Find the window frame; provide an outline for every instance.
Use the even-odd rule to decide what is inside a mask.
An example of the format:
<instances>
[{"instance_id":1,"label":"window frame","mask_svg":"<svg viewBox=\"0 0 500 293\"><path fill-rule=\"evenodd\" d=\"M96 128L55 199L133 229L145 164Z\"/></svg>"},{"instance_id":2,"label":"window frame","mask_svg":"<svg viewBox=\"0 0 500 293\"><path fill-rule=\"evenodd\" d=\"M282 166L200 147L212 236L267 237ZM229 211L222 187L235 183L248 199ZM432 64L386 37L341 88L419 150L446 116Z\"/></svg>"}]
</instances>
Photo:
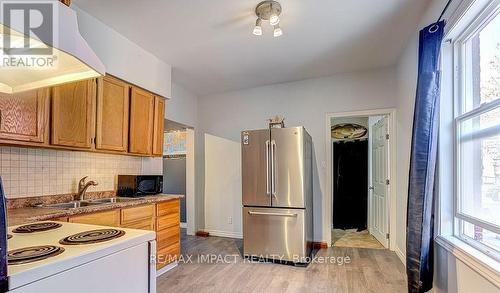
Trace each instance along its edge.
<instances>
[{"instance_id":1,"label":"window frame","mask_svg":"<svg viewBox=\"0 0 500 293\"><path fill-rule=\"evenodd\" d=\"M461 107L465 93L463 88L465 76L462 69L465 64L464 52L459 52L464 46L459 46L459 42L463 42L489 20L500 6L500 0L464 0L452 3L444 17L447 21L441 51L441 103L439 128L440 133L438 157L438 187L436 213L436 242L441 248L446 250L492 283L500 287L500 260L487 251L492 249L482 243L471 238L460 237L460 230L461 220L456 215L459 205L459 179L458 153L459 155L457 118L461 121L466 118L496 107L498 100L482 105L468 113L463 113Z\"/></svg>"}]
</instances>

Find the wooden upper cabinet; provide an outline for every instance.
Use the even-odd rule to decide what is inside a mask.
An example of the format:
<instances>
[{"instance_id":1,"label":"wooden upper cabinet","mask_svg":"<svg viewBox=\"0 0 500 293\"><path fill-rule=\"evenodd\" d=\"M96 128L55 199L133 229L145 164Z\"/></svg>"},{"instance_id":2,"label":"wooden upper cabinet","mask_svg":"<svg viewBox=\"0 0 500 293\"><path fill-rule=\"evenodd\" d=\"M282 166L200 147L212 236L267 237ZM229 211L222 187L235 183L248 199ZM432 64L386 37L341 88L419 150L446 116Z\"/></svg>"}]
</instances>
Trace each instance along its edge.
<instances>
[{"instance_id":1,"label":"wooden upper cabinet","mask_svg":"<svg viewBox=\"0 0 500 293\"><path fill-rule=\"evenodd\" d=\"M130 116L129 139L129 152L134 154L151 155L152 153L152 139L154 124L153 125L155 99L154 95L150 93L132 86L130 104Z\"/></svg>"},{"instance_id":2,"label":"wooden upper cabinet","mask_svg":"<svg viewBox=\"0 0 500 293\"><path fill-rule=\"evenodd\" d=\"M52 116L51 143L54 145L81 148L92 148L91 142L94 128L95 127L93 118L95 94L95 79L92 79L60 85L53 88L52 97Z\"/></svg>"},{"instance_id":3,"label":"wooden upper cabinet","mask_svg":"<svg viewBox=\"0 0 500 293\"><path fill-rule=\"evenodd\" d=\"M5 94L0 94L0 139L37 143L48 143L49 125L49 101L50 89L46 88L13 95Z\"/></svg>"},{"instance_id":4,"label":"wooden upper cabinet","mask_svg":"<svg viewBox=\"0 0 500 293\"><path fill-rule=\"evenodd\" d=\"M156 96L155 95L154 118L153 144L153 155L162 156L163 154L164 127L165 102L164 98Z\"/></svg>"},{"instance_id":5,"label":"wooden upper cabinet","mask_svg":"<svg viewBox=\"0 0 500 293\"><path fill-rule=\"evenodd\" d=\"M103 78L98 80L97 110L96 123L96 149L107 150L112 151L127 152L128 148L129 114L129 85L119 80L109 76Z\"/></svg>"},{"instance_id":6,"label":"wooden upper cabinet","mask_svg":"<svg viewBox=\"0 0 500 293\"><path fill-rule=\"evenodd\" d=\"M36 146L50 148L79 150L103 152L111 152L143 156L161 156L163 152L164 120L166 102L164 98L130 84L112 76L107 75L101 78L84 80L25 92L17 94L0 94L0 144Z\"/></svg>"}]
</instances>

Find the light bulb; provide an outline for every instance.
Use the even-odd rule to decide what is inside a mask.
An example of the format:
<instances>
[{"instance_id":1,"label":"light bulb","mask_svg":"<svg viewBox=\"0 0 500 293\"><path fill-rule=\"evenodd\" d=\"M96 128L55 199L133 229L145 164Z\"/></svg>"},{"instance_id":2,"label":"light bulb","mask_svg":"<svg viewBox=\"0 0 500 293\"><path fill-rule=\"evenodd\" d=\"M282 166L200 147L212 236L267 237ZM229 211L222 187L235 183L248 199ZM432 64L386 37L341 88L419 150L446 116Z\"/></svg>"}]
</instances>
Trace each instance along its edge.
<instances>
[{"instance_id":1,"label":"light bulb","mask_svg":"<svg viewBox=\"0 0 500 293\"><path fill-rule=\"evenodd\" d=\"M271 15L269 20L271 25L273 25L273 26L278 24L280 21L279 17L277 16L279 15L273 14Z\"/></svg>"},{"instance_id":2,"label":"light bulb","mask_svg":"<svg viewBox=\"0 0 500 293\"><path fill-rule=\"evenodd\" d=\"M256 21L255 28L254 26L253 34L258 36L262 35L261 19L259 17Z\"/></svg>"},{"instance_id":3,"label":"light bulb","mask_svg":"<svg viewBox=\"0 0 500 293\"><path fill-rule=\"evenodd\" d=\"M278 37L282 35L283 33L283 32L279 26L280 25L275 25L274 28L273 36L276 37Z\"/></svg>"},{"instance_id":4,"label":"light bulb","mask_svg":"<svg viewBox=\"0 0 500 293\"><path fill-rule=\"evenodd\" d=\"M253 30L253 34L257 36L263 35L262 34L262 28L259 26L255 26Z\"/></svg>"}]
</instances>

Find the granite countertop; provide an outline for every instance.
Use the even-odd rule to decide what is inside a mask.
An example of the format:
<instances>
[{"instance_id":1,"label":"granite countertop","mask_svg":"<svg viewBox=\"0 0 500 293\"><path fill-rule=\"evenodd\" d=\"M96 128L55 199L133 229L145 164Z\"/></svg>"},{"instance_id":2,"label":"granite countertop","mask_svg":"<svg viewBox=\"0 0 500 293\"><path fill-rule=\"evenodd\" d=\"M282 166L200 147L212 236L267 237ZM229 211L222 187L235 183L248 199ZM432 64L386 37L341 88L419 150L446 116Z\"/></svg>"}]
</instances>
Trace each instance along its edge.
<instances>
[{"instance_id":1,"label":"granite countertop","mask_svg":"<svg viewBox=\"0 0 500 293\"><path fill-rule=\"evenodd\" d=\"M62 209L39 207L24 207L7 209L7 214L8 226L13 226L31 222L42 221L62 217L67 217L77 215L109 210L130 207L141 205L157 203L170 200L184 197L184 195L172 194L162 194L158 195L142 197L140 199L117 203L96 205L69 209Z\"/></svg>"}]
</instances>

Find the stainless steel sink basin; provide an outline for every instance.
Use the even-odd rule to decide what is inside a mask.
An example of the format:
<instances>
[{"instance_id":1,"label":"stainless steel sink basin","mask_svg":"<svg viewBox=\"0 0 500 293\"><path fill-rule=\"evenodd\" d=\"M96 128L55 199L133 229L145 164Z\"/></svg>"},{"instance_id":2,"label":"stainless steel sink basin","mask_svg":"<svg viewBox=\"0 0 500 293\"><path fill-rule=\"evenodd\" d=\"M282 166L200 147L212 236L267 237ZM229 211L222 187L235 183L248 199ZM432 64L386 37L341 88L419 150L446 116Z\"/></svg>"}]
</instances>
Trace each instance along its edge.
<instances>
[{"instance_id":1,"label":"stainless steel sink basin","mask_svg":"<svg viewBox=\"0 0 500 293\"><path fill-rule=\"evenodd\" d=\"M74 201L70 202L42 205L37 206L40 207L49 208L70 209L84 207L89 206L102 205L132 201L141 199L139 198L115 197L114 197L112 198L106 198L91 200Z\"/></svg>"},{"instance_id":2,"label":"stainless steel sink basin","mask_svg":"<svg viewBox=\"0 0 500 293\"><path fill-rule=\"evenodd\" d=\"M102 203L97 203L85 201L71 201L73 202L62 203L50 204L46 205L42 205L41 207L52 208L69 209L82 207L98 205Z\"/></svg>"},{"instance_id":3,"label":"stainless steel sink basin","mask_svg":"<svg viewBox=\"0 0 500 293\"><path fill-rule=\"evenodd\" d=\"M118 197L114 197L112 198L104 198L100 199L90 200L89 203L104 204L118 203L122 202L126 202L130 201L139 200L140 198Z\"/></svg>"}]
</instances>

